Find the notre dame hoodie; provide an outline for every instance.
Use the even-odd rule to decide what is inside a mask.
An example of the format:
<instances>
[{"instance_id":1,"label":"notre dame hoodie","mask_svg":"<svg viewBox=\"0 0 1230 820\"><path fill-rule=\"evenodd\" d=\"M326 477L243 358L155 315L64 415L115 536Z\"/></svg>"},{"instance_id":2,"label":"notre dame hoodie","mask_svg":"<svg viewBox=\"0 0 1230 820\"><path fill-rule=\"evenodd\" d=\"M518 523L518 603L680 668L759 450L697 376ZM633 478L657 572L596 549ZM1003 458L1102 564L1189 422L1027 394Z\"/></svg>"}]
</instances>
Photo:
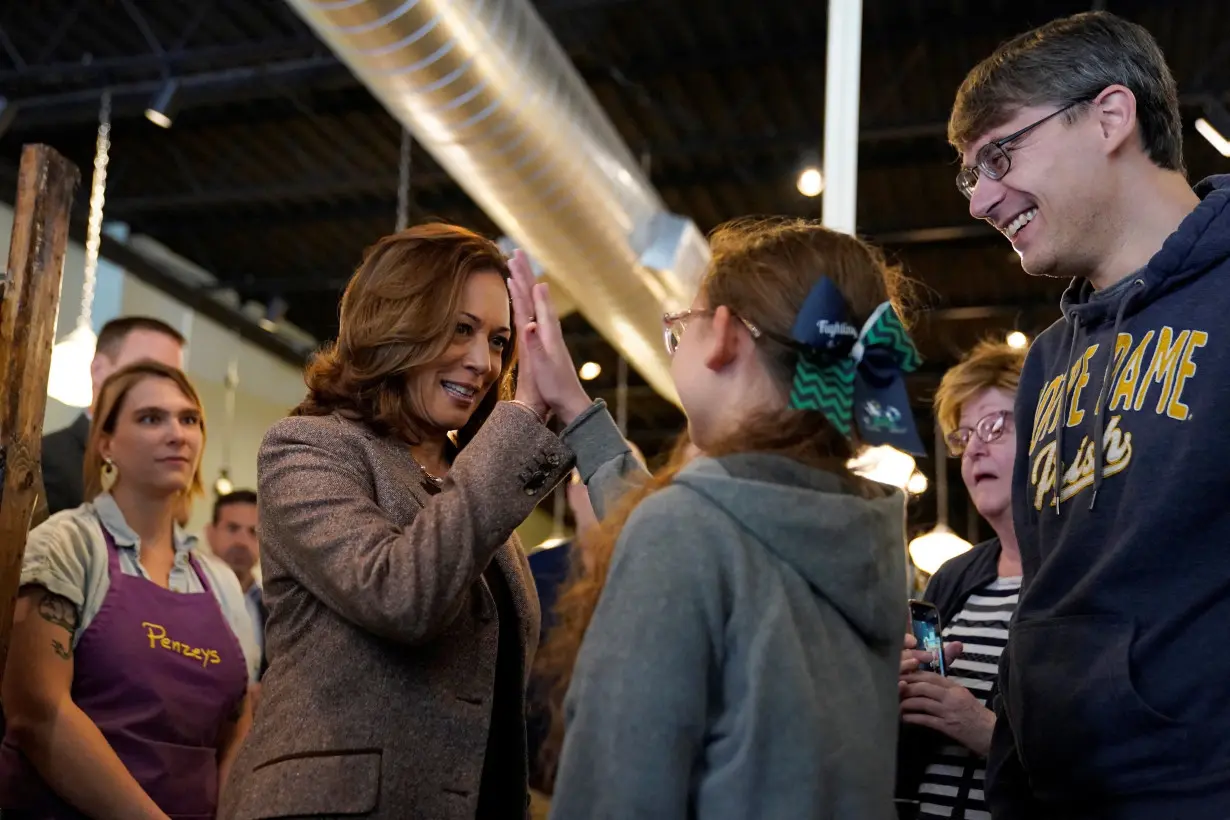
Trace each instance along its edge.
<instances>
[{"instance_id":1,"label":"notre dame hoodie","mask_svg":"<svg viewBox=\"0 0 1230 820\"><path fill-rule=\"evenodd\" d=\"M1039 337L1027 358L1017 398L1017 460L1014 479L1014 513L1026 582L1000 673L1000 718L989 768L989 796L997 817L1230 818L1230 466L1230 176L1216 176L1195 187L1202 200L1143 269L1111 288L1095 293L1085 280L1075 280L1062 299L1063 318ZM1035 805L1023 814L1023 794Z\"/></svg>"}]
</instances>

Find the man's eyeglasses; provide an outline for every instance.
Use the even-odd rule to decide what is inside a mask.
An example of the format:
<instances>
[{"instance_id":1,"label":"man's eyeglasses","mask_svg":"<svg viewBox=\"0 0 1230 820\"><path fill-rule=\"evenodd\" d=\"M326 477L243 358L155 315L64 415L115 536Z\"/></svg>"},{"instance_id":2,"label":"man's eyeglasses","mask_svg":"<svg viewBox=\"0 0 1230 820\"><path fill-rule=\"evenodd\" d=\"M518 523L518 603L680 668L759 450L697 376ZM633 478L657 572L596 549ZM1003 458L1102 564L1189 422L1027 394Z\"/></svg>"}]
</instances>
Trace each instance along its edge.
<instances>
[{"instance_id":1,"label":"man's eyeglasses","mask_svg":"<svg viewBox=\"0 0 1230 820\"><path fill-rule=\"evenodd\" d=\"M998 181L1003 179L1011 169L1011 160L1008 146L1042 124L1078 105L1091 101L1095 97L1087 97L1073 102L1009 135L984 145L979 151L973 166L961 168L956 177L956 186L967 199L971 199L979 178L984 175L990 179Z\"/></svg>"},{"instance_id":2,"label":"man's eyeglasses","mask_svg":"<svg viewBox=\"0 0 1230 820\"><path fill-rule=\"evenodd\" d=\"M1012 427L1013 411L1009 410L999 410L982 417L971 427L959 427L947 435L945 439L950 455L955 458L960 458L968 448L970 440L974 436L986 444L990 444L1002 437Z\"/></svg>"}]
</instances>

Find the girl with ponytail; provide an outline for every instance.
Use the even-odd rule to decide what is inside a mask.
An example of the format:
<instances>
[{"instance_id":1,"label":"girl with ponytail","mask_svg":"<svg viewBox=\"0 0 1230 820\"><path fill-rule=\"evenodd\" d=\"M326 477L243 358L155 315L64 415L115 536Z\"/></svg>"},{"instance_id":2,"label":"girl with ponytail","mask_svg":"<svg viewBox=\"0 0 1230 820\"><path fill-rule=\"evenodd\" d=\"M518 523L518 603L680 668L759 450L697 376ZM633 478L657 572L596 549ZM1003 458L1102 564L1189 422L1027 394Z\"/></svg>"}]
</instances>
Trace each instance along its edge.
<instances>
[{"instance_id":1,"label":"girl with ponytail","mask_svg":"<svg viewBox=\"0 0 1230 820\"><path fill-rule=\"evenodd\" d=\"M514 264L512 290L519 314L534 317L520 329L525 373L539 399L568 425L578 468L603 523L586 568L560 599L558 625L544 649L544 669L567 694L551 817L757 818L892 817L900 633L906 621L903 496L850 474L845 463L866 444L885 444L920 451L902 378L919 360L896 312L902 279L877 250L857 239L799 219L747 219L724 225L711 238L712 262L690 309L664 317L665 340L691 441L704 455L681 457L647 481L602 404L591 402L577 378L545 286L535 284L526 264Z\"/></svg>"}]
</instances>

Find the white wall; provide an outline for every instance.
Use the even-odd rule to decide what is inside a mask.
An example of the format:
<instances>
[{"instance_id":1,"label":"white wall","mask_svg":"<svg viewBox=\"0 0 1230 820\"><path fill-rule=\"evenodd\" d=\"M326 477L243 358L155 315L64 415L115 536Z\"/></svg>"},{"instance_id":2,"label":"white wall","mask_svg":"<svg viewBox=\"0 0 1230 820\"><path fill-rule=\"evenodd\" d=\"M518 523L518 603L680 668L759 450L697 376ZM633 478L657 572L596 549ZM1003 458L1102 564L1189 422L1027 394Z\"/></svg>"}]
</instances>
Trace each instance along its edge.
<instances>
[{"instance_id":1,"label":"white wall","mask_svg":"<svg viewBox=\"0 0 1230 820\"><path fill-rule=\"evenodd\" d=\"M256 488L255 454L265 431L302 398L304 391L301 370L255 346L105 260L100 260L91 323L96 333L106 321L121 315L146 315L158 318L182 331L189 341L185 370L197 388L204 405L208 438L202 469L209 494L198 502L189 529L197 533L208 519L212 503L212 484L218 475L229 444L231 480L236 488ZM57 342L74 329L81 305L84 265L84 247L71 241L66 256L56 334ZM64 405L48 397L43 432L53 431L69 425L82 410ZM225 377L231 357L238 358L239 386L236 395L234 423L229 432L225 412ZM0 204L0 258L7 259L12 227L12 208Z\"/></svg>"}]
</instances>

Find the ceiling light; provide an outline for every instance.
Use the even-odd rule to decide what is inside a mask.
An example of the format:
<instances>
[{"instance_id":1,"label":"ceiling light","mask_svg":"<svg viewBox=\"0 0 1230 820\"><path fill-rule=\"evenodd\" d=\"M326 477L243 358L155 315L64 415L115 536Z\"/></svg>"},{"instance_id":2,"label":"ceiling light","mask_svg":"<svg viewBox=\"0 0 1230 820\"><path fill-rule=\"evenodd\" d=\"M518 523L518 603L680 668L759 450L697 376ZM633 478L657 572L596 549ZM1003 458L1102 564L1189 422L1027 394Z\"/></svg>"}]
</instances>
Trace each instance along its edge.
<instances>
[{"instance_id":1,"label":"ceiling light","mask_svg":"<svg viewBox=\"0 0 1230 820\"><path fill-rule=\"evenodd\" d=\"M858 456L848 461L847 466L852 472L870 480L900 488L905 488L915 470L915 459L908 454L887 445L865 448Z\"/></svg>"},{"instance_id":2,"label":"ceiling light","mask_svg":"<svg viewBox=\"0 0 1230 820\"><path fill-rule=\"evenodd\" d=\"M213 488L216 496L221 497L228 495L233 492L234 488L226 468L222 468Z\"/></svg>"},{"instance_id":3,"label":"ceiling light","mask_svg":"<svg viewBox=\"0 0 1230 820\"><path fill-rule=\"evenodd\" d=\"M823 177L820 170L814 167L808 167L801 172L798 178L797 187L800 193L808 197L816 197L822 193L824 186Z\"/></svg>"},{"instance_id":4,"label":"ceiling light","mask_svg":"<svg viewBox=\"0 0 1230 820\"><path fill-rule=\"evenodd\" d=\"M174 99L178 86L177 81L169 80L158 91L145 111L146 118L153 123L165 129L171 127L174 114Z\"/></svg>"},{"instance_id":5,"label":"ceiling light","mask_svg":"<svg viewBox=\"0 0 1230 820\"><path fill-rule=\"evenodd\" d=\"M1013 331L1007 335L1006 342L1011 348L1018 349L1025 348L1028 344L1028 338L1023 332L1017 331Z\"/></svg>"},{"instance_id":6,"label":"ceiling light","mask_svg":"<svg viewBox=\"0 0 1230 820\"><path fill-rule=\"evenodd\" d=\"M71 407L87 408L91 405L93 396L90 368L96 350L97 338L89 325L80 324L53 347L48 382L48 395L57 401Z\"/></svg>"},{"instance_id":7,"label":"ceiling light","mask_svg":"<svg viewBox=\"0 0 1230 820\"><path fill-rule=\"evenodd\" d=\"M972 545L954 533L944 524L940 523L931 531L912 540L909 545L909 554L916 567L930 575L935 573L946 561L971 549Z\"/></svg>"},{"instance_id":8,"label":"ceiling light","mask_svg":"<svg viewBox=\"0 0 1230 820\"><path fill-rule=\"evenodd\" d=\"M945 446L943 431L937 422L934 426L935 436L934 452L936 459L937 479L936 496L937 524L932 530L912 540L907 548L913 564L927 574L934 574L946 561L971 549L972 545L955 534L947 525L948 504L947 481L948 476L947 463L944 458Z\"/></svg>"},{"instance_id":9,"label":"ceiling light","mask_svg":"<svg viewBox=\"0 0 1230 820\"><path fill-rule=\"evenodd\" d=\"M1225 157L1230 157L1230 140L1224 135L1208 120L1204 118L1198 118L1195 123L1195 129L1221 154Z\"/></svg>"},{"instance_id":10,"label":"ceiling light","mask_svg":"<svg viewBox=\"0 0 1230 820\"><path fill-rule=\"evenodd\" d=\"M583 364L579 369L579 375L582 380L590 381L598 377L601 373L602 369L599 363L588 361Z\"/></svg>"},{"instance_id":11,"label":"ceiling light","mask_svg":"<svg viewBox=\"0 0 1230 820\"><path fill-rule=\"evenodd\" d=\"M906 486L906 490L913 495L920 495L928 490L929 482L925 474L919 471L915 471L908 480Z\"/></svg>"}]
</instances>

